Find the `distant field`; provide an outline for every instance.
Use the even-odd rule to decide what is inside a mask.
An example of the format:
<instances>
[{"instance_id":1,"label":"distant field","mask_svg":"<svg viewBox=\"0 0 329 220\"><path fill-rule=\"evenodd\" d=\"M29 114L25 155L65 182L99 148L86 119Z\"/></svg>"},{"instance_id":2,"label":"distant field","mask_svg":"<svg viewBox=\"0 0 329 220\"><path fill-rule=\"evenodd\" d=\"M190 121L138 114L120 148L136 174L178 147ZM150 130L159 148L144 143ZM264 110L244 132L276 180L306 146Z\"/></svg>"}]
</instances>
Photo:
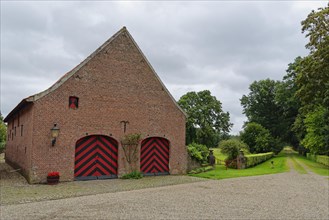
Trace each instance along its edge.
<instances>
[{"instance_id":1,"label":"distant field","mask_svg":"<svg viewBox=\"0 0 329 220\"><path fill-rule=\"evenodd\" d=\"M221 153L221 150L218 148L212 148L209 150L213 150L214 154L214 155L216 158L216 160L219 160L224 161L226 159L227 155Z\"/></svg>"}]
</instances>

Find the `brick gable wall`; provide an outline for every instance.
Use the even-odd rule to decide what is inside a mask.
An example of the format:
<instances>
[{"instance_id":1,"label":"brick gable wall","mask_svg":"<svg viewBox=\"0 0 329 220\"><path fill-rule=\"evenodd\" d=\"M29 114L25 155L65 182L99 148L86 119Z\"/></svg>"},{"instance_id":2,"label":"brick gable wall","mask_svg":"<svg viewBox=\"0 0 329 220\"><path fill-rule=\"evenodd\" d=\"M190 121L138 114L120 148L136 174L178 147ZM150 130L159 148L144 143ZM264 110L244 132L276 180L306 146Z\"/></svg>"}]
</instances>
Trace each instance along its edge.
<instances>
[{"instance_id":1,"label":"brick gable wall","mask_svg":"<svg viewBox=\"0 0 329 220\"><path fill-rule=\"evenodd\" d=\"M64 83L59 88L34 102L33 111L33 146L31 158L31 166L28 173L31 182L44 182L49 171L60 171L62 181L71 181L74 177L74 167L75 145L77 140L85 136L94 134L111 136L119 142L124 134L122 120L129 121L126 133L142 133L144 138L153 136L166 137L170 142L170 157L169 166L171 174L180 174L186 172L185 125L185 115L178 108L156 77L146 61L127 34L123 32ZM128 169L121 146L119 146L118 171L119 175L126 173ZM60 134L54 147L51 146L50 130L56 122L60 129ZM79 97L79 108L75 110L68 108L69 96ZM135 169L139 170L139 161L134 164Z\"/></svg>"},{"instance_id":2,"label":"brick gable wall","mask_svg":"<svg viewBox=\"0 0 329 220\"><path fill-rule=\"evenodd\" d=\"M31 160L32 146L33 116L33 106L29 105L23 109L18 112L8 123L7 136L6 148L5 153L5 159L7 163L11 165L15 168L20 169L20 172L29 180ZM16 128L16 134L14 133Z\"/></svg>"}]
</instances>

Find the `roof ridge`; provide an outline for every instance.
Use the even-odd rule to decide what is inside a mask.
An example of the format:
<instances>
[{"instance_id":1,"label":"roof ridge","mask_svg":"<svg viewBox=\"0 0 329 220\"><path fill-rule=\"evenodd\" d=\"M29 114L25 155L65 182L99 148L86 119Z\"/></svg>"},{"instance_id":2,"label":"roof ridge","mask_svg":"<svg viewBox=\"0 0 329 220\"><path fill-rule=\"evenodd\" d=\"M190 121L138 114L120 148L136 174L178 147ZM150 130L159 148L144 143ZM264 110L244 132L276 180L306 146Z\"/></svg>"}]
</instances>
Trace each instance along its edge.
<instances>
[{"instance_id":1,"label":"roof ridge","mask_svg":"<svg viewBox=\"0 0 329 220\"><path fill-rule=\"evenodd\" d=\"M113 35L92 53L86 58L71 70L65 74L63 76L47 89L41 92L35 94L23 99L6 117L5 120L7 120L13 115L14 115L17 110L21 108L27 103L36 101L52 92L61 86L87 63L93 58L101 51L105 48L115 39L120 35L123 33L126 33L146 62L158 81L164 89L179 110L183 113L186 118L188 116L187 115L185 111L179 106L174 98L166 87L163 83L154 69L146 57L133 38L127 29L124 25L120 30Z\"/></svg>"},{"instance_id":2,"label":"roof ridge","mask_svg":"<svg viewBox=\"0 0 329 220\"><path fill-rule=\"evenodd\" d=\"M55 90L59 87L72 76L78 71L87 63L101 51L110 43L121 34L125 32L129 33L124 25L120 30L113 35L100 46L92 53L86 58L71 70L65 74L51 86L47 89L43 91L33 95L26 98L27 101L35 101L43 97L51 92Z\"/></svg>"}]
</instances>

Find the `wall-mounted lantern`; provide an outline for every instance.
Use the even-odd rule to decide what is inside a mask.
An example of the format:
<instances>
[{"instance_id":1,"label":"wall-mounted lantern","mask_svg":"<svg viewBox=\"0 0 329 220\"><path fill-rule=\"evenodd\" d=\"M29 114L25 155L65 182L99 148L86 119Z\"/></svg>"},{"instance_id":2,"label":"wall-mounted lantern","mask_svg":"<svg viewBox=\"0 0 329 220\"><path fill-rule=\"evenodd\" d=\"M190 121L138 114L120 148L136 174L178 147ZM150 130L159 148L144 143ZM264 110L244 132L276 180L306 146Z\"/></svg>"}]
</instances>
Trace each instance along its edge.
<instances>
[{"instance_id":1,"label":"wall-mounted lantern","mask_svg":"<svg viewBox=\"0 0 329 220\"><path fill-rule=\"evenodd\" d=\"M55 123L53 128L51 130L52 144L52 146L54 146L56 142L56 138L57 138L59 134L59 130L60 130L57 126L57 124Z\"/></svg>"}]
</instances>

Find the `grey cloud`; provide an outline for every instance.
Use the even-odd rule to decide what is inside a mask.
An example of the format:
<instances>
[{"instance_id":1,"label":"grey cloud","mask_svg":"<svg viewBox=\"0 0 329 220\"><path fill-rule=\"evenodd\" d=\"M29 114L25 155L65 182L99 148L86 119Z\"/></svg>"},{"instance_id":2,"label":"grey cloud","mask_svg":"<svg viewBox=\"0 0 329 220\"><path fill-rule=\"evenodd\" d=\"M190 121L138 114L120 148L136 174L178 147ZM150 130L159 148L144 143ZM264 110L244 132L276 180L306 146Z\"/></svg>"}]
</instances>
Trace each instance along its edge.
<instances>
[{"instance_id":1,"label":"grey cloud","mask_svg":"<svg viewBox=\"0 0 329 220\"><path fill-rule=\"evenodd\" d=\"M223 109L230 112L232 121L235 125L232 132L237 134L245 120L239 100L243 94L247 94L249 84L255 80L270 78L280 80L284 74L288 64L297 56L306 54L304 47L306 40L300 31L300 23L311 10L326 5L326 2L261 2L257 1L247 2L224 2L109 2L105 1L95 2L78 1L66 2L8 2L1 2L1 112L5 115L23 98L45 89L78 64L123 26L126 26L164 83L176 99L190 90L198 91L208 89L223 103Z\"/></svg>"}]
</instances>

